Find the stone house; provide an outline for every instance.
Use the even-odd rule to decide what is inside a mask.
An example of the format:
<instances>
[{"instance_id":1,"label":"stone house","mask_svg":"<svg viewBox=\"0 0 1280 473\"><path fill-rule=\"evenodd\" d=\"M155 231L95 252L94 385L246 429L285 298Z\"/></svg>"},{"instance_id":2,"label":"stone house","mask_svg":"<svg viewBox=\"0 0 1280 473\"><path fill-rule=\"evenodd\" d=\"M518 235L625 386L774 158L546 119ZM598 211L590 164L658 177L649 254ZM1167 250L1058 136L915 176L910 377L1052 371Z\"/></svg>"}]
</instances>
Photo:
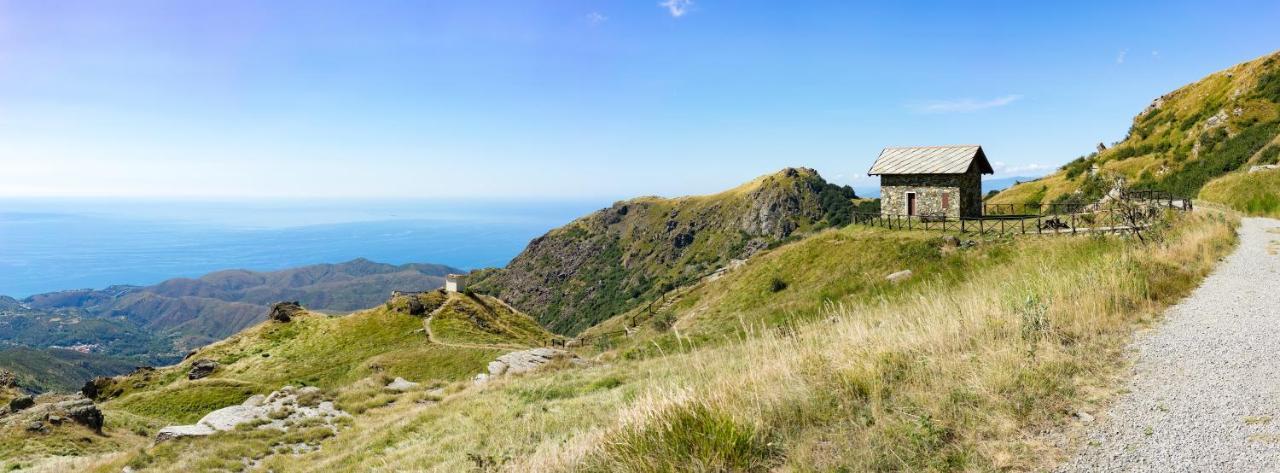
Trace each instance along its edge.
<instances>
[{"instance_id":1,"label":"stone house","mask_svg":"<svg viewBox=\"0 0 1280 473\"><path fill-rule=\"evenodd\" d=\"M446 292L465 292L466 288L466 279L465 275L455 274L447 274L445 280L445 288Z\"/></svg>"},{"instance_id":2,"label":"stone house","mask_svg":"<svg viewBox=\"0 0 1280 473\"><path fill-rule=\"evenodd\" d=\"M885 147L867 174L881 178L881 215L936 217L981 217L983 212L981 175L995 173L980 145L952 145L954 146Z\"/></svg>"}]
</instances>

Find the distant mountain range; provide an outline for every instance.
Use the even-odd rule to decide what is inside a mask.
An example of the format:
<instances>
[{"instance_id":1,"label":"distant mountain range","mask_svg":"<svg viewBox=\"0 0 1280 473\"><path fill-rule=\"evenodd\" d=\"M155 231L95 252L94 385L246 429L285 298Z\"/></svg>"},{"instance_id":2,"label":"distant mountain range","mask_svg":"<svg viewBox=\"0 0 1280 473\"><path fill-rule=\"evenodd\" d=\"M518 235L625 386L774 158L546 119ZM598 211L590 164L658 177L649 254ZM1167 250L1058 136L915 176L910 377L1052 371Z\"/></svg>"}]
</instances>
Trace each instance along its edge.
<instances>
[{"instance_id":1,"label":"distant mountain range","mask_svg":"<svg viewBox=\"0 0 1280 473\"><path fill-rule=\"evenodd\" d=\"M385 301L392 290L424 290L442 287L444 274L462 271L445 265L423 264L391 265L358 259L343 263L313 265L271 272L240 270L217 271L195 279L185 278L171 279L152 286L112 286L102 289L78 289L34 295L21 300L0 295L0 368L16 372L22 385L33 390L72 389L85 380L85 375L117 374L138 365L164 364L179 360L187 351L235 333L260 321L274 302L295 299L313 311L346 312L375 306Z\"/></svg>"}]
</instances>

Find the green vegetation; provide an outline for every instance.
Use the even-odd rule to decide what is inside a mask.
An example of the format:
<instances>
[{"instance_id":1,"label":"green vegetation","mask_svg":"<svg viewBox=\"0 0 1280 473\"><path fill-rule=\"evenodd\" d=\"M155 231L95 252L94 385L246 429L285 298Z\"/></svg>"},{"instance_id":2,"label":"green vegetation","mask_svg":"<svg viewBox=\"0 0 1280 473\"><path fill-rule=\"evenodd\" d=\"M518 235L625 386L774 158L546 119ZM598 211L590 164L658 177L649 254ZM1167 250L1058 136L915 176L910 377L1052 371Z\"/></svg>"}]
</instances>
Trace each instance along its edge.
<instances>
[{"instance_id":1,"label":"green vegetation","mask_svg":"<svg viewBox=\"0 0 1280 473\"><path fill-rule=\"evenodd\" d=\"M346 430L323 442L321 451L299 456L278 455L264 459L263 466L277 471L360 470L383 468L465 470L481 466L519 471L663 471L677 465L714 470L1025 470L1043 467L1056 448L1039 435L1067 421L1068 414L1092 398L1122 366L1124 345L1133 329L1152 320L1163 307L1189 291L1231 246L1234 224L1221 214L1176 216L1172 226L1153 231L1154 242L1146 244L1118 237L1038 238L982 241L974 248L942 250L932 232L861 233L852 229L824 232L751 259L746 266L689 293L705 290L702 304L676 310L680 332L725 333L702 326L756 326L761 328L699 344L693 335L652 357L624 357L630 346L600 354L603 364L491 381L482 388L459 387L436 404L393 403L365 412ZM801 264L805 252L871 255L895 238L905 245L920 276L899 285L852 293L808 316L771 325L738 319L743 312L717 308L734 302L738 291L751 286L762 313L784 313L799 301L817 300L850 273L829 274L826 279L801 283L824 273ZM785 290L771 294L768 283L773 275L794 282ZM166 465L199 457L190 453ZM1045 261L1053 261L1054 271L1044 271ZM863 268L881 279L881 271Z\"/></svg>"},{"instance_id":2,"label":"green vegetation","mask_svg":"<svg viewBox=\"0 0 1280 473\"><path fill-rule=\"evenodd\" d=\"M513 312L500 301L490 297L473 294L466 294L453 297L432 317L431 326L434 335L440 340L447 343L491 344L505 344L514 343L532 346L541 345L551 338L550 334L529 317Z\"/></svg>"},{"instance_id":3,"label":"green vegetation","mask_svg":"<svg viewBox=\"0 0 1280 473\"><path fill-rule=\"evenodd\" d=\"M1239 172L1227 175L1210 182L1199 193L1201 199L1222 203L1236 210L1250 215L1280 218L1280 170L1253 172Z\"/></svg>"},{"instance_id":4,"label":"green vegetation","mask_svg":"<svg viewBox=\"0 0 1280 473\"><path fill-rule=\"evenodd\" d=\"M414 304L397 299L377 308L338 318L306 313L287 323L267 322L204 349L178 366L134 373L103 386L109 434L133 443L112 455L87 458L77 471L118 471L125 465L161 471L235 469L242 457L261 461L260 469L278 471L444 470L581 471L665 471L684 467L714 471L1030 470L1057 454L1042 432L1053 432L1119 372L1128 335L1196 285L1233 243L1233 222L1221 213L1173 214L1168 225L1150 229L1147 244L1116 236L981 239L956 246L935 232L814 225L723 273L668 293L653 320L638 324L631 335L576 349L596 363L584 367L564 362L532 374L499 377L477 385L466 380L496 355L550 336L497 300L482 295L420 295ZM246 429L149 447L145 434L287 384L319 386L355 418L336 432L301 429L284 434ZM185 371L198 358L217 360L222 366L206 379L187 381ZM319 450L300 454L269 454L295 437L320 444ZM605 334L630 323L632 312L609 319L585 334ZM422 384L404 393L383 388L397 375ZM910 268L913 277L893 284L886 274Z\"/></svg>"},{"instance_id":5,"label":"green vegetation","mask_svg":"<svg viewBox=\"0 0 1280 473\"><path fill-rule=\"evenodd\" d=\"M507 268L473 272L471 287L480 292L496 296L533 315L547 328L558 333L575 334L605 319L641 305L666 292L757 251L830 226L842 226L850 221L856 197L850 187L830 184L811 169L787 169L719 194L668 199L647 196L618 203L538 237Z\"/></svg>"},{"instance_id":6,"label":"green vegetation","mask_svg":"<svg viewBox=\"0 0 1280 473\"><path fill-rule=\"evenodd\" d=\"M7 370L16 374L18 384L25 389L40 392L56 391L61 392L73 392L81 388L84 382L97 376L113 375L127 372L150 358L117 357L86 354L64 349L38 349L17 346L0 348L0 370Z\"/></svg>"},{"instance_id":7,"label":"green vegetation","mask_svg":"<svg viewBox=\"0 0 1280 473\"><path fill-rule=\"evenodd\" d=\"M989 203L1010 204L1026 203L1037 192L1041 200L1053 202L1093 200L1101 195L1093 185L1091 169L1096 165L1103 175L1124 177L1130 187L1164 190L1186 198L1197 195L1204 186L1214 179L1253 165L1276 162L1280 149L1280 84L1280 52L1232 67L1160 97L1156 106L1138 115L1125 139L1108 149L1072 160L1058 172L1037 181L1015 185L990 199Z\"/></svg>"},{"instance_id":8,"label":"green vegetation","mask_svg":"<svg viewBox=\"0 0 1280 473\"><path fill-rule=\"evenodd\" d=\"M487 363L505 351L498 347L441 345L428 342L422 318L407 314L390 305L335 318L316 314L297 317L287 323L265 322L221 342L205 347L185 362L173 367L135 373L101 387L108 408L167 424L191 423L213 410L242 402L252 394L266 394L286 385L315 386L331 390L347 387L372 376L402 377L420 382L461 380L483 371ZM526 317L503 309L485 313L486 329L469 330L464 333L485 333L485 342L517 347L533 345L550 336ZM210 377L190 382L184 375L196 359L212 359L221 365ZM449 304L461 313L478 314L480 306L467 296L454 296Z\"/></svg>"}]
</instances>

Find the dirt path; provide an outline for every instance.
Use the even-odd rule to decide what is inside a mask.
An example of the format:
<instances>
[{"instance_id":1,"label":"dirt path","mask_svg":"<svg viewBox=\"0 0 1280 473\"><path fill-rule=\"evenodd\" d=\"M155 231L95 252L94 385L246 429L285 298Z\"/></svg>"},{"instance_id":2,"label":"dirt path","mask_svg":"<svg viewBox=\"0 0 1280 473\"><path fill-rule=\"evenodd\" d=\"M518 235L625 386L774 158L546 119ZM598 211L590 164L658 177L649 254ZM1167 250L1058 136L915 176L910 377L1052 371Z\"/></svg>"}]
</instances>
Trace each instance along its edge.
<instances>
[{"instance_id":1,"label":"dirt path","mask_svg":"<svg viewBox=\"0 0 1280 473\"><path fill-rule=\"evenodd\" d=\"M435 316L442 311L459 296L453 293L449 293L446 301L427 315L424 319L424 329L429 342L443 346L458 348L508 351L513 350L522 350L529 347L511 344L482 344L466 343L446 342L436 337L431 327L431 322Z\"/></svg>"},{"instance_id":2,"label":"dirt path","mask_svg":"<svg viewBox=\"0 0 1280 473\"><path fill-rule=\"evenodd\" d=\"M1188 298L1168 310L1163 323L1134 340L1135 373L1116 403L1087 430L1085 444L1075 457L1059 467L1059 471L1250 471L1280 471L1280 220L1252 218L1244 220L1240 230L1240 245Z\"/></svg>"}]
</instances>

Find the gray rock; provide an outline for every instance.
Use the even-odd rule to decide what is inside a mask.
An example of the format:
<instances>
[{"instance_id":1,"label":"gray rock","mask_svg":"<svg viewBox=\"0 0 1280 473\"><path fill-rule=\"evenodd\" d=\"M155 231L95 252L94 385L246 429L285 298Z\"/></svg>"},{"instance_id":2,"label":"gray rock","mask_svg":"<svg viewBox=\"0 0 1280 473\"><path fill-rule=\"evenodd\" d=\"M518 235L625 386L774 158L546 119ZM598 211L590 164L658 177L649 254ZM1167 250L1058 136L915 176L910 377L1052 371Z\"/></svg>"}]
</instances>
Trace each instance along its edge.
<instances>
[{"instance_id":1,"label":"gray rock","mask_svg":"<svg viewBox=\"0 0 1280 473\"><path fill-rule=\"evenodd\" d=\"M35 404L33 396L25 395L10 400L9 405L9 412L17 412L29 408Z\"/></svg>"},{"instance_id":2,"label":"gray rock","mask_svg":"<svg viewBox=\"0 0 1280 473\"><path fill-rule=\"evenodd\" d=\"M176 438L202 436L209 435L216 432L232 430L242 424L259 423L256 428L289 431L289 426L306 419L318 419L333 427L337 419L349 415L335 407L334 402L325 400L311 405L300 405L298 395L313 395L321 392L318 388L312 387L295 388L291 386L286 386L277 391L265 396L257 395L251 397L239 405L227 407L210 412L194 425L172 426L166 427L157 434L156 441L160 442Z\"/></svg>"},{"instance_id":3,"label":"gray rock","mask_svg":"<svg viewBox=\"0 0 1280 473\"><path fill-rule=\"evenodd\" d=\"M305 312L305 310L298 301L287 301L283 302L278 302L272 305L267 317L268 319L276 322L285 323L290 322L292 318Z\"/></svg>"},{"instance_id":4,"label":"gray rock","mask_svg":"<svg viewBox=\"0 0 1280 473\"><path fill-rule=\"evenodd\" d=\"M191 425L171 426L162 428L157 434L155 440L157 443L179 438L208 436L216 432L215 430L202 424Z\"/></svg>"},{"instance_id":5,"label":"gray rock","mask_svg":"<svg viewBox=\"0 0 1280 473\"><path fill-rule=\"evenodd\" d=\"M26 430L30 432L46 432L47 430L43 421L32 421L27 424Z\"/></svg>"},{"instance_id":6,"label":"gray rock","mask_svg":"<svg viewBox=\"0 0 1280 473\"><path fill-rule=\"evenodd\" d=\"M68 418L78 423L99 432L104 424L104 416L92 400L84 398L70 400L61 402L54 404L54 409L61 412Z\"/></svg>"},{"instance_id":7,"label":"gray rock","mask_svg":"<svg viewBox=\"0 0 1280 473\"><path fill-rule=\"evenodd\" d=\"M894 283L899 283L904 281L910 278L914 273L910 270L903 270L887 275L886 279Z\"/></svg>"},{"instance_id":8,"label":"gray rock","mask_svg":"<svg viewBox=\"0 0 1280 473\"><path fill-rule=\"evenodd\" d=\"M219 366L217 362L209 359L199 359L192 363L192 366L188 373L188 380L195 380L204 378L212 374Z\"/></svg>"},{"instance_id":9,"label":"gray rock","mask_svg":"<svg viewBox=\"0 0 1280 473\"><path fill-rule=\"evenodd\" d=\"M408 381L401 377L397 377L390 383L386 385L386 389L394 391L402 392L411 390L420 385L417 383Z\"/></svg>"}]
</instances>

